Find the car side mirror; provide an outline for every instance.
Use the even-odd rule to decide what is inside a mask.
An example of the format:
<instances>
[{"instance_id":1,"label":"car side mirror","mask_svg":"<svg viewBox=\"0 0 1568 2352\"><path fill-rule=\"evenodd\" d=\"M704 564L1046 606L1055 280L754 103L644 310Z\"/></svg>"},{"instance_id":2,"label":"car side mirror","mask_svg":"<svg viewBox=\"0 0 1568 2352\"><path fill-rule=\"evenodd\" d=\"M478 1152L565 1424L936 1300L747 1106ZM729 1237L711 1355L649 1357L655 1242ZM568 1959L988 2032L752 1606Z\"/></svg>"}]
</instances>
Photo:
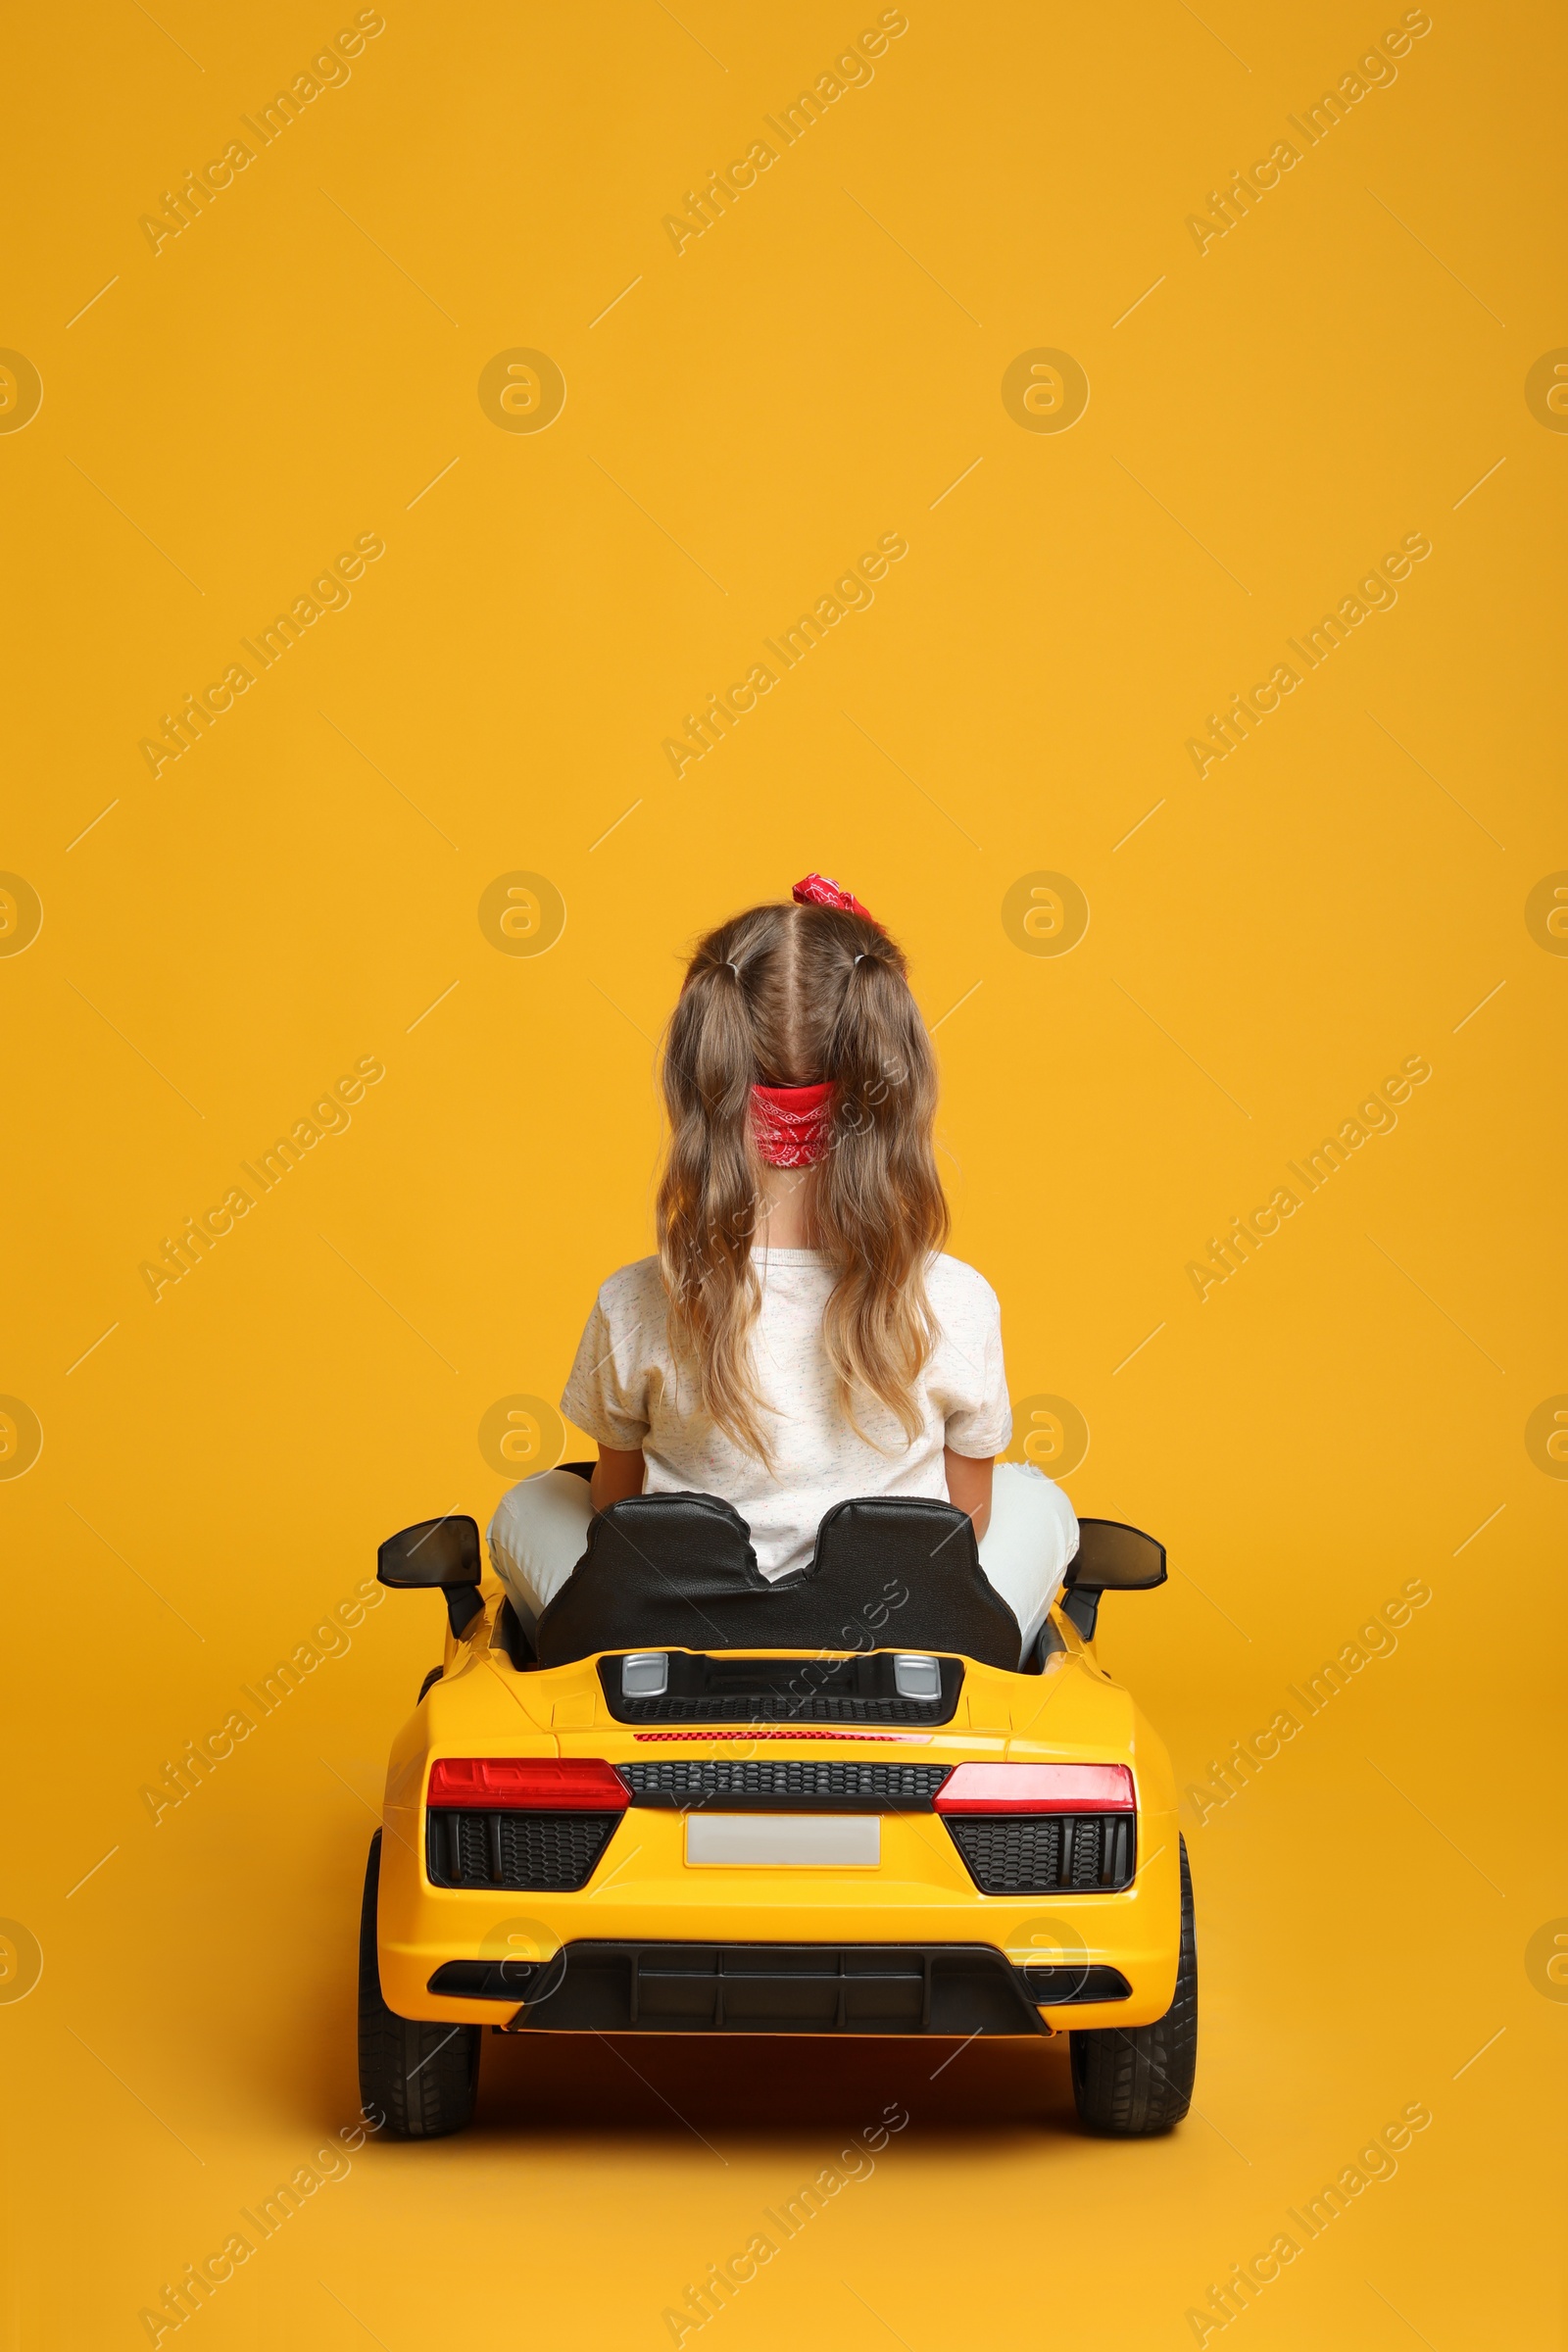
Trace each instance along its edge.
<instances>
[{"instance_id":1,"label":"car side mirror","mask_svg":"<svg viewBox=\"0 0 1568 2352\"><path fill-rule=\"evenodd\" d=\"M482 1606L478 1591L483 1567L476 1521L466 1515L449 1515L410 1526L380 1544L377 1555L377 1581L395 1590L431 1588L444 1591L453 1637L460 1638Z\"/></svg>"},{"instance_id":2,"label":"car side mirror","mask_svg":"<svg viewBox=\"0 0 1568 2352\"><path fill-rule=\"evenodd\" d=\"M1082 1519L1078 1552L1068 1568L1064 1582L1062 1607L1086 1641L1095 1637L1100 1599L1105 1591L1149 1590L1167 1581L1165 1548L1151 1537L1124 1523L1096 1519Z\"/></svg>"}]
</instances>

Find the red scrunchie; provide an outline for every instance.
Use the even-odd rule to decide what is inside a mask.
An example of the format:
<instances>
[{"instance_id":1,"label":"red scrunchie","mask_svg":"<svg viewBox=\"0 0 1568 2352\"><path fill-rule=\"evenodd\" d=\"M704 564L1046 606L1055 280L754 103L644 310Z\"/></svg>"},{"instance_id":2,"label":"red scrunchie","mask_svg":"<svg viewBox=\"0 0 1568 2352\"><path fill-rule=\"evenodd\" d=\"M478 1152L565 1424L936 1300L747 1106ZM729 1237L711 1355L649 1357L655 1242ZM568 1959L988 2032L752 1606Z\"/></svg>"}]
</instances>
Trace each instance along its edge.
<instances>
[{"instance_id":1,"label":"red scrunchie","mask_svg":"<svg viewBox=\"0 0 1568 2352\"><path fill-rule=\"evenodd\" d=\"M854 895L829 878L813 872L795 884L792 893L793 902L819 906L850 912L869 922L881 932L885 928Z\"/></svg>"},{"instance_id":2,"label":"red scrunchie","mask_svg":"<svg viewBox=\"0 0 1568 2352\"><path fill-rule=\"evenodd\" d=\"M831 1081L789 1089L755 1084L752 1089L754 1131L760 1155L768 1166L788 1168L812 1166L825 1157L830 1145L835 1085Z\"/></svg>"}]
</instances>

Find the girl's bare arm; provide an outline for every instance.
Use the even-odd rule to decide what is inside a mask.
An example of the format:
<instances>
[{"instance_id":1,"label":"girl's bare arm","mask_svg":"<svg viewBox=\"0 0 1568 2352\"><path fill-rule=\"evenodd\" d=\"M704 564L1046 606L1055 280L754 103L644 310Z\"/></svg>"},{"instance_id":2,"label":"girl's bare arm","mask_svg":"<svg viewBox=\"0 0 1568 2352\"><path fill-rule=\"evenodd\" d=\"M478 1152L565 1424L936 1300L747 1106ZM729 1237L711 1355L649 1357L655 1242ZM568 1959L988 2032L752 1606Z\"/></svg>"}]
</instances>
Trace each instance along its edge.
<instances>
[{"instance_id":1,"label":"girl's bare arm","mask_svg":"<svg viewBox=\"0 0 1568 2352\"><path fill-rule=\"evenodd\" d=\"M596 1510L603 1511L618 1500L640 1494L644 1487L645 1463L642 1448L626 1451L600 1446L598 1461L593 1473L590 1488L592 1501Z\"/></svg>"},{"instance_id":2,"label":"girl's bare arm","mask_svg":"<svg viewBox=\"0 0 1568 2352\"><path fill-rule=\"evenodd\" d=\"M949 1496L953 1503L970 1517L974 1525L977 1542L985 1535L991 1513L994 1457L978 1458L964 1457L945 1447L945 1463Z\"/></svg>"}]
</instances>

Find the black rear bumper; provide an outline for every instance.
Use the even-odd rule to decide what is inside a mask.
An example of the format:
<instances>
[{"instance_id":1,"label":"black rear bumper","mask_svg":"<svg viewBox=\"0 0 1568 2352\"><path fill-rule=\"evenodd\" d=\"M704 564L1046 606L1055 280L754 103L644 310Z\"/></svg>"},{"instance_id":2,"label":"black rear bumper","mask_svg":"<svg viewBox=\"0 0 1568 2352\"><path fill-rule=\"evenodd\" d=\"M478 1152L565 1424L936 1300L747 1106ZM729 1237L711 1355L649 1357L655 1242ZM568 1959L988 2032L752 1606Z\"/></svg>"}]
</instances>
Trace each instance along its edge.
<instances>
[{"instance_id":1,"label":"black rear bumper","mask_svg":"<svg viewBox=\"0 0 1568 2352\"><path fill-rule=\"evenodd\" d=\"M453 1961L436 1970L427 1988L435 1994L514 2004L508 2031L977 2035L1035 2035L1045 2031L1035 2004L1097 2005L1125 1999L1131 1987L1117 1970L1101 1966L1015 1969L992 1947L968 1945L644 1943L586 1940L568 1944L550 1962Z\"/></svg>"}]
</instances>

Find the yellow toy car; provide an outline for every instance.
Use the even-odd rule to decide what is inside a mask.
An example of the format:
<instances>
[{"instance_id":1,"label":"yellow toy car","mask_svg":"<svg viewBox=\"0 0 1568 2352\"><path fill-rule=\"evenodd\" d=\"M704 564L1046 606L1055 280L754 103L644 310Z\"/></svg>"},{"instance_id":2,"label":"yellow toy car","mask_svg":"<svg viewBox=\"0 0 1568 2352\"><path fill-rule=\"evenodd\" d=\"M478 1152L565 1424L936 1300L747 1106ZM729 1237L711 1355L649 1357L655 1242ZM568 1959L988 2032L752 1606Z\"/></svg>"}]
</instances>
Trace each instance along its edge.
<instances>
[{"instance_id":1,"label":"yellow toy car","mask_svg":"<svg viewBox=\"0 0 1568 2352\"><path fill-rule=\"evenodd\" d=\"M1101 1594L1164 1582L1162 1546L1119 1522L1086 1520L1064 1590L1021 1669L1017 1621L980 1572L971 1522L949 1503L903 1497L842 1502L822 1520L810 1568L771 1586L758 1572L744 1519L712 1496L663 1494L623 1499L593 1519L583 1562L531 1628L482 1563L476 1522L455 1515L405 1529L379 1548L380 1582L445 1592L447 1651L395 1742L366 1881L361 1939L360 2058L364 2103L395 2136L429 2137L462 2129L474 2109L482 2031L972 2036L1068 2034L1079 2118L1097 2132L1136 2136L1165 2131L1187 2114L1197 2056L1197 1976L1190 1880L1167 1753L1093 1648Z\"/></svg>"}]
</instances>

